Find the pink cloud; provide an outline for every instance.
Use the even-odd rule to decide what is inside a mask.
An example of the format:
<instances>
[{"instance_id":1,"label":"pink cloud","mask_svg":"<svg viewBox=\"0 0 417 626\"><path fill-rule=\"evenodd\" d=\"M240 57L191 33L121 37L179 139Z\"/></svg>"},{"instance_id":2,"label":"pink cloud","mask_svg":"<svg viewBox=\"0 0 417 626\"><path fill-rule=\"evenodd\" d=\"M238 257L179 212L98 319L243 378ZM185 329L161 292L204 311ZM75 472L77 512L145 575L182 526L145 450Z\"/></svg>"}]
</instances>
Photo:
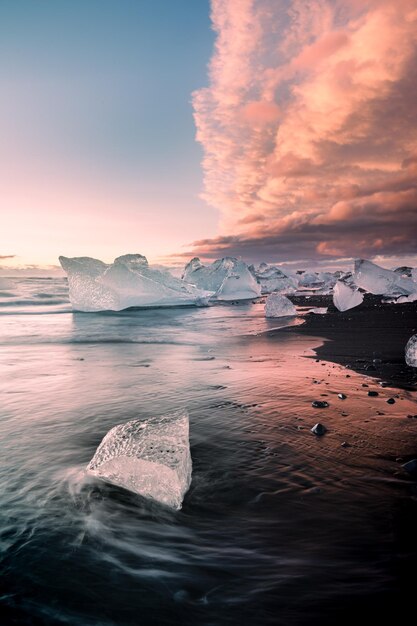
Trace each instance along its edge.
<instances>
[{"instance_id":1,"label":"pink cloud","mask_svg":"<svg viewBox=\"0 0 417 626\"><path fill-rule=\"evenodd\" d=\"M205 199L222 212L222 234L216 240L206 241L203 246L206 252L230 249L237 251L276 245L286 250L285 239L313 256L333 252L351 254L354 247L366 254L366 250L404 248L403 252L414 251L417 228L417 108L417 8L414 0L312 0L307 4L302 0L229 0L212 0L212 17L217 36L215 50L211 61L209 86L196 92L193 98L197 135L204 148ZM356 236L360 226L360 239L343 236L349 232Z\"/></svg>"}]
</instances>

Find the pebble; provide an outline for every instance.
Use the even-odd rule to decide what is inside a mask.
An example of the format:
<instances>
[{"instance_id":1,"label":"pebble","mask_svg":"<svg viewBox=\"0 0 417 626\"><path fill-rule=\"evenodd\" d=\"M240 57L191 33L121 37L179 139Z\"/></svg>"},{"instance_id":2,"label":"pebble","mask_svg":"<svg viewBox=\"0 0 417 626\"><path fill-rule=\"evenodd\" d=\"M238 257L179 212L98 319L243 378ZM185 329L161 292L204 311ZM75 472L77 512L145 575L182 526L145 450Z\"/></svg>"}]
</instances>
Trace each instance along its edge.
<instances>
[{"instance_id":1,"label":"pebble","mask_svg":"<svg viewBox=\"0 0 417 626\"><path fill-rule=\"evenodd\" d=\"M312 403L312 407L315 408L327 408L329 405L327 401L315 400Z\"/></svg>"},{"instance_id":2,"label":"pebble","mask_svg":"<svg viewBox=\"0 0 417 626\"><path fill-rule=\"evenodd\" d=\"M350 444L347 442L345 441L341 443L341 447L345 448L350 447Z\"/></svg>"},{"instance_id":3,"label":"pebble","mask_svg":"<svg viewBox=\"0 0 417 626\"><path fill-rule=\"evenodd\" d=\"M325 434L327 430L325 426L320 423L317 423L311 430L311 432L318 436L321 436Z\"/></svg>"},{"instance_id":4,"label":"pebble","mask_svg":"<svg viewBox=\"0 0 417 626\"><path fill-rule=\"evenodd\" d=\"M417 473L417 459L413 459L402 465L402 468L407 472L412 475L416 475Z\"/></svg>"},{"instance_id":5,"label":"pebble","mask_svg":"<svg viewBox=\"0 0 417 626\"><path fill-rule=\"evenodd\" d=\"M343 400L347 398L347 396L343 393L339 393L338 396L339 399Z\"/></svg>"},{"instance_id":6,"label":"pebble","mask_svg":"<svg viewBox=\"0 0 417 626\"><path fill-rule=\"evenodd\" d=\"M387 399L387 401L385 401L389 404L393 404L395 403L395 399L391 397L392 398Z\"/></svg>"},{"instance_id":7,"label":"pebble","mask_svg":"<svg viewBox=\"0 0 417 626\"><path fill-rule=\"evenodd\" d=\"M371 390L369 391L368 392L368 396L371 397L375 397L379 396L379 393L376 391Z\"/></svg>"}]
</instances>

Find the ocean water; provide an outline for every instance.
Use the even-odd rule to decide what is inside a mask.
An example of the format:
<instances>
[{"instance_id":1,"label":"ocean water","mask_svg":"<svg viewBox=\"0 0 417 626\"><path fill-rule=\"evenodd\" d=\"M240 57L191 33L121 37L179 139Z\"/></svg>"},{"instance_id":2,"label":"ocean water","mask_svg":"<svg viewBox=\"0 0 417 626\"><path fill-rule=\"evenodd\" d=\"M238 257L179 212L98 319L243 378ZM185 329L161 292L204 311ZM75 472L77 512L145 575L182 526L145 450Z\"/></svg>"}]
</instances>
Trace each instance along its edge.
<instances>
[{"instance_id":1,"label":"ocean water","mask_svg":"<svg viewBox=\"0 0 417 626\"><path fill-rule=\"evenodd\" d=\"M363 610L370 610L375 620L392 614L399 617L410 593L407 569L416 559L414 484L396 469L395 453L409 433L403 430L404 413L412 409L414 399L403 391L388 416L378 417L376 410L386 407L384 398L369 399L361 388L364 377L329 363L316 363L314 350L325 338L302 336L288 326L303 323L303 318L266 321L261 303L94 314L72 313L64 279L26 279L4 279L0 286L0 455L0 624L98 626L203 625L289 625L349 623ZM116 487L88 478L84 471L102 438L113 425L137 418L159 415L180 408L189 410L193 479L181 511L172 511ZM320 419L330 428L326 437L316 438L309 430ZM323 411L312 408L311 401L324 396L331 406ZM336 396L341 390L349 396L343 403ZM348 436L350 448L340 445Z\"/></svg>"}]
</instances>

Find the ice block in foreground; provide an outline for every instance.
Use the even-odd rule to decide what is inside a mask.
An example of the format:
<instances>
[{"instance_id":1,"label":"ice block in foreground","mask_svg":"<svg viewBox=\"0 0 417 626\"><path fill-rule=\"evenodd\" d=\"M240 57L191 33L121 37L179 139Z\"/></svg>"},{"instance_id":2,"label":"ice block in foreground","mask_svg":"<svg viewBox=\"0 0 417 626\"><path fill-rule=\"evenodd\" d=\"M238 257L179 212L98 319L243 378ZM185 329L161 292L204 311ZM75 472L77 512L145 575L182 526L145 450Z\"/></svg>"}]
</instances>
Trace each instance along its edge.
<instances>
[{"instance_id":1,"label":"ice block in foreground","mask_svg":"<svg viewBox=\"0 0 417 626\"><path fill-rule=\"evenodd\" d=\"M101 442L87 468L87 472L112 484L117 485L140 495L176 509L180 509L185 494L189 488L191 481L192 463L189 444L189 419L187 411L179 411L174 413L144 420L134 420L116 426L109 431Z\"/></svg>"}]
</instances>

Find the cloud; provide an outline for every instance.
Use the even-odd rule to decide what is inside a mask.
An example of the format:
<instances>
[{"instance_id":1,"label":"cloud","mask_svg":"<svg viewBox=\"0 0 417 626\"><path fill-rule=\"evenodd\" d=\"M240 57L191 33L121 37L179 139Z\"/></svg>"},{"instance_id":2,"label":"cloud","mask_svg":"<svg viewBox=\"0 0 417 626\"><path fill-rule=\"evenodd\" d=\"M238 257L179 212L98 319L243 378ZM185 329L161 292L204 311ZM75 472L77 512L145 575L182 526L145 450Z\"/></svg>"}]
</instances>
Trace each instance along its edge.
<instances>
[{"instance_id":1,"label":"cloud","mask_svg":"<svg viewBox=\"0 0 417 626\"><path fill-rule=\"evenodd\" d=\"M15 258L16 255L0 255L0 260L3 260Z\"/></svg>"},{"instance_id":2,"label":"cloud","mask_svg":"<svg viewBox=\"0 0 417 626\"><path fill-rule=\"evenodd\" d=\"M195 242L193 251L208 256L231 253L261 258L273 253L275 258L319 257L323 255L392 254L416 252L417 218L417 26L417 8L414 0L212 0L212 19L217 38L209 69L209 86L194 93L193 100L197 137L204 150L205 200L221 211L221 235L215 239Z\"/></svg>"}]
</instances>

